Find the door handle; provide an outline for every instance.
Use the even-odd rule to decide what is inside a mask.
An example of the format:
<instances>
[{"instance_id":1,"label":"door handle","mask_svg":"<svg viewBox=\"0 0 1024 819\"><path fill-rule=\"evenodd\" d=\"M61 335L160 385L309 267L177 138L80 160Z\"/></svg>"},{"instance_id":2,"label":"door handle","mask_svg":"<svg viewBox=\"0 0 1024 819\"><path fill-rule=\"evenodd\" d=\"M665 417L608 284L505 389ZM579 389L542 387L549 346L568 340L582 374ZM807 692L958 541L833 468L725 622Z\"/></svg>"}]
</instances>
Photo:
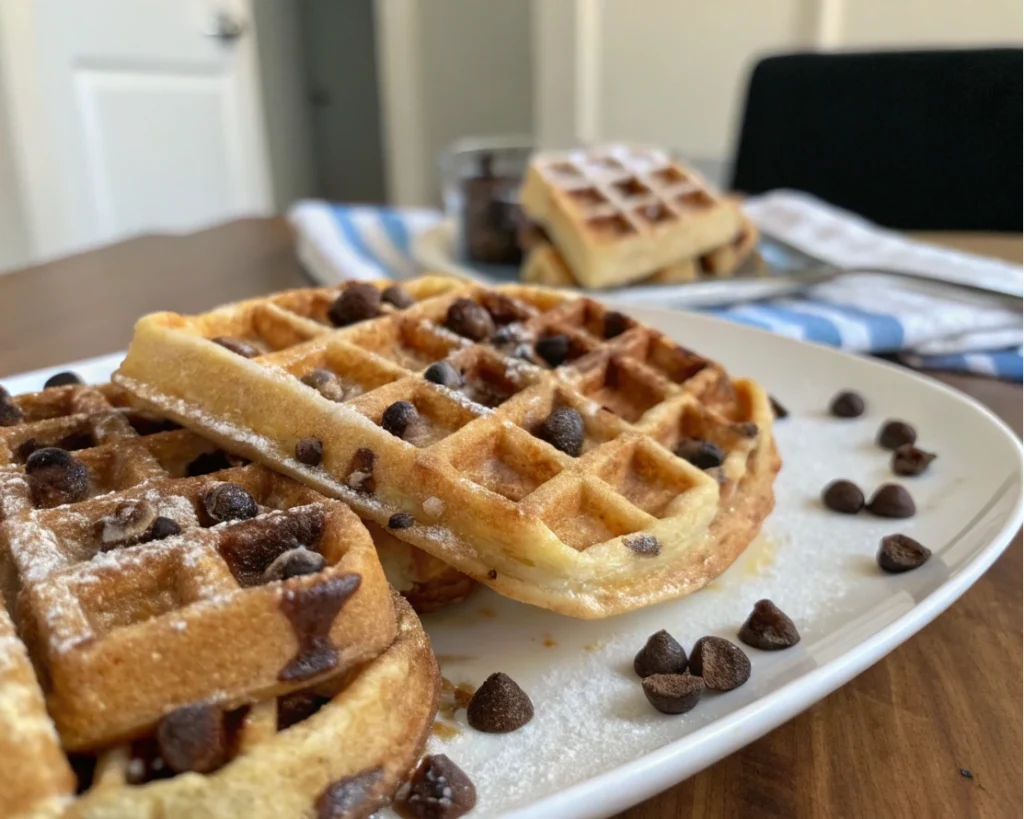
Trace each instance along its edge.
<instances>
[{"instance_id":1,"label":"door handle","mask_svg":"<svg viewBox=\"0 0 1024 819\"><path fill-rule=\"evenodd\" d=\"M215 14L211 26L202 33L208 37L214 38L226 44L230 44L242 36L245 30L245 25L234 16L226 11L220 11Z\"/></svg>"}]
</instances>

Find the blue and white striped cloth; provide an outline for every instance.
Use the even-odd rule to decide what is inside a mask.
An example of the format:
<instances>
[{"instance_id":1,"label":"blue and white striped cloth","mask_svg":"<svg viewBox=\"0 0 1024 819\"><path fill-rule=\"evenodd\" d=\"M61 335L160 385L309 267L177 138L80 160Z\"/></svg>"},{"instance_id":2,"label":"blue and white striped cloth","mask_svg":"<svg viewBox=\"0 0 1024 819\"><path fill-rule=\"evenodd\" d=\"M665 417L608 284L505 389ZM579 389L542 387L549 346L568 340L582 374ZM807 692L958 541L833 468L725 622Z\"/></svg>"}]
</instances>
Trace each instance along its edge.
<instances>
[{"instance_id":1,"label":"blue and white striped cloth","mask_svg":"<svg viewBox=\"0 0 1024 819\"><path fill-rule=\"evenodd\" d=\"M912 365L923 368L963 371L1022 381L1023 360L1021 312L984 296L940 296L928 291L929 284L865 273L848 275L816 287L800 298L779 298L701 311L796 338L865 353L898 353ZM416 235L438 224L442 216L435 210L345 206L316 201L298 202L288 214L297 236L299 258L315 278L326 283L348 278L408 278L421 272L411 253Z\"/></svg>"}]
</instances>

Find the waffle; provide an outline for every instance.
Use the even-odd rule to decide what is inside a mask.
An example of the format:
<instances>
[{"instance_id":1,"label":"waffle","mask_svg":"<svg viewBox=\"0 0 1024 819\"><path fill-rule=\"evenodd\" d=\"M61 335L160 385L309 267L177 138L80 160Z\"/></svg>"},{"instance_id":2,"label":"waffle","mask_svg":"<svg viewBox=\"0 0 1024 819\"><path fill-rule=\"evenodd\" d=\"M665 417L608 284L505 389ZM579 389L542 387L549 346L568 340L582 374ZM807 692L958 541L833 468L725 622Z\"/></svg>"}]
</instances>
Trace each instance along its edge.
<instances>
[{"instance_id":1,"label":"waffle","mask_svg":"<svg viewBox=\"0 0 1024 819\"><path fill-rule=\"evenodd\" d=\"M215 444L185 430L168 430L166 422L114 406L124 393L109 385L101 389L71 385L13 399L22 421L0 429L0 583L37 671L64 747L74 751L132 738L149 729L168 711L195 701L212 701L228 709L299 689L376 657L392 642L395 632L392 598L368 533L350 508L258 465L233 466ZM56 452L71 464L59 474L83 477L83 481L48 480L36 457ZM248 491L248 507L238 513L210 503L233 485ZM285 560L315 561L310 573L277 583Z\"/></svg>"},{"instance_id":2,"label":"waffle","mask_svg":"<svg viewBox=\"0 0 1024 819\"><path fill-rule=\"evenodd\" d=\"M682 259L692 259L728 243L740 230L740 217L737 209L707 187L694 172L675 162L662 150L619 146L534 155L520 194L523 211L546 229L580 283L590 289L606 288L641 280Z\"/></svg>"},{"instance_id":3,"label":"waffle","mask_svg":"<svg viewBox=\"0 0 1024 819\"><path fill-rule=\"evenodd\" d=\"M246 817L250 819L278 819L282 817L365 817L387 802L421 754L438 705L439 674L425 634L407 603L396 598L397 638L379 657L353 671L305 691L263 700L220 716L227 729L227 761L211 773L174 773L158 733L147 733L128 743L116 744L66 758L60 751L21 644L10 635L10 623L0 616L0 722L5 730L0 735L0 815L7 817L67 817L71 819L195 819L199 817Z\"/></svg>"},{"instance_id":4,"label":"waffle","mask_svg":"<svg viewBox=\"0 0 1024 819\"><path fill-rule=\"evenodd\" d=\"M238 453L264 462L350 504L360 515L509 597L578 617L603 617L692 592L726 568L755 534L773 504L772 483L779 464L771 433L770 402L756 382L730 379L721 367L591 300L518 284L492 290L465 284L393 315L379 316L262 356L244 358L211 341L231 329L247 342L264 338L265 329L236 319L254 310L250 301L191 318L162 312L140 319L127 357L114 378L138 398ZM539 425L558 407L576 408L583 422L582 454L575 458L539 437ZM683 437L699 437L719 445L727 457L709 473L672 454ZM482 307L498 329L488 343L476 343L446 327L449 316ZM414 404L418 416L400 437L381 428L385 410L401 400ZM353 391L331 401L301 379L325 367ZM439 386L424 379L423 368L444 358L466 381L460 390ZM322 463L308 467L296 458L296 443L311 436L323 442ZM566 362L553 370L537 357L535 343L563 345ZM456 326L484 338L495 328Z\"/></svg>"}]
</instances>

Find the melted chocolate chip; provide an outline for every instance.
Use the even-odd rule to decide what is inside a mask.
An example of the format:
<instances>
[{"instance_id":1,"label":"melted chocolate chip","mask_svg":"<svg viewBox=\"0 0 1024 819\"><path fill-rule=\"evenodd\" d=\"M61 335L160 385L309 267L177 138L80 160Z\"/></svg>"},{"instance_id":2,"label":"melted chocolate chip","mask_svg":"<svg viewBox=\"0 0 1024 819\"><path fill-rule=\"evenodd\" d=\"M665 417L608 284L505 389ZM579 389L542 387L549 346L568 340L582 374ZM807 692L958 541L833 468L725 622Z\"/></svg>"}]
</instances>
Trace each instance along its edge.
<instances>
[{"instance_id":1,"label":"melted chocolate chip","mask_svg":"<svg viewBox=\"0 0 1024 819\"><path fill-rule=\"evenodd\" d=\"M880 428L877 438L877 444L884 449L895 450L902 446L915 443L917 436L916 430L910 425L902 421L894 420L889 420Z\"/></svg>"},{"instance_id":2,"label":"melted chocolate chip","mask_svg":"<svg viewBox=\"0 0 1024 819\"><path fill-rule=\"evenodd\" d=\"M582 452L585 435L583 419L576 409L566 406L554 408L551 413L537 428L537 436L550 444L560 451L577 458Z\"/></svg>"},{"instance_id":3,"label":"melted chocolate chip","mask_svg":"<svg viewBox=\"0 0 1024 819\"><path fill-rule=\"evenodd\" d=\"M637 555L647 557L651 557L659 555L661 550L661 545L659 540L653 535L649 533L640 533L629 536L623 539L623 544Z\"/></svg>"},{"instance_id":4,"label":"melted chocolate chip","mask_svg":"<svg viewBox=\"0 0 1024 819\"><path fill-rule=\"evenodd\" d=\"M448 361L440 361L429 366L424 373L424 378L428 381L452 389L458 389L463 386L464 380L458 371Z\"/></svg>"},{"instance_id":5,"label":"melted chocolate chip","mask_svg":"<svg viewBox=\"0 0 1024 819\"><path fill-rule=\"evenodd\" d=\"M706 686L711 689L721 691L733 690L746 682L749 678L752 667L747 656L737 645L723 638L708 636L698 640L690 654L689 661L690 671L694 674L702 677Z\"/></svg>"},{"instance_id":6,"label":"melted chocolate chip","mask_svg":"<svg viewBox=\"0 0 1024 819\"><path fill-rule=\"evenodd\" d=\"M335 668L338 662L337 648L330 641L330 630L343 605L360 588L361 576L352 572L339 576L331 577L311 587L287 588L281 596L280 607L292 626L299 646L296 655L279 674L278 678L284 682L308 680Z\"/></svg>"},{"instance_id":7,"label":"melted chocolate chip","mask_svg":"<svg viewBox=\"0 0 1024 819\"><path fill-rule=\"evenodd\" d=\"M323 451L322 441L314 437L309 437L298 441L295 448L295 455L297 460L304 465L315 467L320 465L322 461Z\"/></svg>"},{"instance_id":8,"label":"melted chocolate chip","mask_svg":"<svg viewBox=\"0 0 1024 819\"><path fill-rule=\"evenodd\" d=\"M44 384L44 389L48 389L54 387L76 385L84 383L80 376L73 372L69 371L64 371L55 374L46 380Z\"/></svg>"},{"instance_id":9,"label":"melted chocolate chip","mask_svg":"<svg viewBox=\"0 0 1024 819\"><path fill-rule=\"evenodd\" d=\"M158 517L155 507L144 499L122 503L112 515L101 520L100 550L105 551L141 543L151 538L151 531Z\"/></svg>"},{"instance_id":10,"label":"melted chocolate chip","mask_svg":"<svg viewBox=\"0 0 1024 819\"><path fill-rule=\"evenodd\" d=\"M468 776L444 754L425 756L412 776L404 805L414 819L457 819L472 810L476 804L476 790Z\"/></svg>"},{"instance_id":11,"label":"melted chocolate chip","mask_svg":"<svg viewBox=\"0 0 1024 819\"><path fill-rule=\"evenodd\" d=\"M403 512L392 514L388 521L388 528L395 530L400 530L409 528L416 524L415 518L411 514Z\"/></svg>"},{"instance_id":12,"label":"melted chocolate chip","mask_svg":"<svg viewBox=\"0 0 1024 819\"><path fill-rule=\"evenodd\" d=\"M325 705L330 702L330 698L322 696L312 692L297 692L279 697L277 701L277 727L279 731L284 730L309 718Z\"/></svg>"},{"instance_id":13,"label":"melted chocolate chip","mask_svg":"<svg viewBox=\"0 0 1024 819\"><path fill-rule=\"evenodd\" d=\"M213 342L238 355L245 358L253 358L260 355L260 351L252 345L242 340L224 336L212 338Z\"/></svg>"},{"instance_id":14,"label":"melted chocolate chip","mask_svg":"<svg viewBox=\"0 0 1024 819\"><path fill-rule=\"evenodd\" d=\"M789 414L788 410L773 397L769 395L769 401L774 417L779 420L787 418Z\"/></svg>"},{"instance_id":15,"label":"melted chocolate chip","mask_svg":"<svg viewBox=\"0 0 1024 819\"><path fill-rule=\"evenodd\" d=\"M568 336L563 334L558 334L543 337L537 340L534 346L535 353L552 368L556 368L565 363L568 358L570 350L570 340Z\"/></svg>"},{"instance_id":16,"label":"melted chocolate chip","mask_svg":"<svg viewBox=\"0 0 1024 819\"><path fill-rule=\"evenodd\" d=\"M702 678L688 673L678 674L656 674L643 678L642 685L644 693L651 705L661 713L676 715L688 712L698 704L706 684Z\"/></svg>"},{"instance_id":17,"label":"melted chocolate chip","mask_svg":"<svg viewBox=\"0 0 1024 819\"><path fill-rule=\"evenodd\" d=\"M284 551L269 565L263 573L264 582L272 582L316 573L322 570L326 565L326 559L319 553L298 545L298 547Z\"/></svg>"},{"instance_id":18,"label":"melted chocolate chip","mask_svg":"<svg viewBox=\"0 0 1024 819\"><path fill-rule=\"evenodd\" d=\"M228 482L218 483L206 490L202 497L202 504L210 520L217 523L235 520L246 520L256 517L259 513L258 505L252 495L242 487L236 484Z\"/></svg>"},{"instance_id":19,"label":"melted chocolate chip","mask_svg":"<svg viewBox=\"0 0 1024 819\"><path fill-rule=\"evenodd\" d=\"M88 469L84 464L64 449L53 447L46 447L35 450L28 458L25 465L25 471L34 504L39 507L50 508L64 504L80 502L88 496L90 489L90 478Z\"/></svg>"},{"instance_id":20,"label":"melted chocolate chip","mask_svg":"<svg viewBox=\"0 0 1024 819\"><path fill-rule=\"evenodd\" d=\"M373 451L366 447L356 450L351 461L347 483L352 489L365 494L373 494L376 490L376 483L373 473L375 462L375 455Z\"/></svg>"},{"instance_id":21,"label":"melted chocolate chip","mask_svg":"<svg viewBox=\"0 0 1024 819\"><path fill-rule=\"evenodd\" d=\"M356 816L368 816L384 803L384 796L380 787L383 776L383 768L376 767L351 776L344 777L328 785L316 800L317 819L349 819Z\"/></svg>"},{"instance_id":22,"label":"melted chocolate chip","mask_svg":"<svg viewBox=\"0 0 1024 819\"><path fill-rule=\"evenodd\" d=\"M300 380L305 385L317 390L324 399L336 402L342 402L345 398L345 391L339 378L331 371L320 368L316 368L302 376Z\"/></svg>"},{"instance_id":23,"label":"melted chocolate chip","mask_svg":"<svg viewBox=\"0 0 1024 819\"><path fill-rule=\"evenodd\" d=\"M396 437L403 438L410 424L418 418L418 413L415 406L407 401L397 401L384 410L381 421L382 428Z\"/></svg>"},{"instance_id":24,"label":"melted chocolate chip","mask_svg":"<svg viewBox=\"0 0 1024 819\"><path fill-rule=\"evenodd\" d=\"M864 508L865 500L862 490L853 482L846 480L836 480L827 485L822 493L822 500L825 506L830 510L844 514L856 514Z\"/></svg>"},{"instance_id":25,"label":"melted chocolate chip","mask_svg":"<svg viewBox=\"0 0 1024 819\"><path fill-rule=\"evenodd\" d=\"M752 611L740 629L738 637L742 642L752 647L768 651L786 649L800 642L800 636L793 621L770 600L764 599L755 603Z\"/></svg>"},{"instance_id":26,"label":"melted chocolate chip","mask_svg":"<svg viewBox=\"0 0 1024 819\"><path fill-rule=\"evenodd\" d=\"M459 335L478 342L483 341L491 337L495 331L495 325L491 315L483 306L469 299L461 298L453 302L448 308L445 321L446 328Z\"/></svg>"},{"instance_id":27,"label":"melted chocolate chip","mask_svg":"<svg viewBox=\"0 0 1024 819\"><path fill-rule=\"evenodd\" d=\"M634 659L634 671L642 678L657 674L682 674L687 668L688 659L684 649L666 630L661 630L650 636L645 645L636 655Z\"/></svg>"},{"instance_id":28,"label":"melted chocolate chip","mask_svg":"<svg viewBox=\"0 0 1024 819\"><path fill-rule=\"evenodd\" d=\"M605 313L603 321L603 337L606 339L612 339L624 333L633 323L631 319L623 313L616 311L609 311Z\"/></svg>"},{"instance_id":29,"label":"melted chocolate chip","mask_svg":"<svg viewBox=\"0 0 1024 819\"><path fill-rule=\"evenodd\" d=\"M526 724L533 718L534 708L529 696L508 675L498 672L490 675L472 696L467 709L467 716L470 726L479 731L487 733L507 733L517 730Z\"/></svg>"},{"instance_id":30,"label":"melted chocolate chip","mask_svg":"<svg viewBox=\"0 0 1024 819\"><path fill-rule=\"evenodd\" d=\"M912 444L906 444L896 449L892 456L891 465L892 470L895 474L903 476L916 476L923 473L937 457L937 455L917 448Z\"/></svg>"},{"instance_id":31,"label":"melted chocolate chip","mask_svg":"<svg viewBox=\"0 0 1024 819\"><path fill-rule=\"evenodd\" d=\"M157 729L157 742L161 756L171 770L177 773L193 772L210 773L224 765L228 757L228 737L224 711L212 705L201 703L176 709L162 718Z\"/></svg>"},{"instance_id":32,"label":"melted chocolate chip","mask_svg":"<svg viewBox=\"0 0 1024 819\"><path fill-rule=\"evenodd\" d=\"M221 450L217 450L212 452L206 452L201 454L188 464L186 468L186 472L189 477L195 477L204 475L231 468L232 464L227 454Z\"/></svg>"},{"instance_id":33,"label":"melted chocolate chip","mask_svg":"<svg viewBox=\"0 0 1024 819\"><path fill-rule=\"evenodd\" d=\"M381 294L381 300L386 303L390 304L396 308L402 310L406 309L412 306L415 302L414 298L406 291L401 287L397 285L393 285L384 289Z\"/></svg>"},{"instance_id":34,"label":"melted chocolate chip","mask_svg":"<svg viewBox=\"0 0 1024 819\"><path fill-rule=\"evenodd\" d=\"M272 514L249 521L236 524L222 533L217 548L241 587L252 587L266 582L265 573L270 565L283 553L303 547L315 553L317 545L322 538L325 521L323 508L317 506L308 506L281 514Z\"/></svg>"},{"instance_id":35,"label":"melted chocolate chip","mask_svg":"<svg viewBox=\"0 0 1024 819\"><path fill-rule=\"evenodd\" d=\"M677 456L687 461L699 469L708 469L721 466L725 459L725 453L721 448L712 442L694 438L682 438L676 445L674 452Z\"/></svg>"},{"instance_id":36,"label":"melted chocolate chip","mask_svg":"<svg viewBox=\"0 0 1024 819\"><path fill-rule=\"evenodd\" d=\"M915 569L924 564L931 557L931 550L912 538L901 534L894 534L882 538L876 559L880 568L889 573L901 573Z\"/></svg>"},{"instance_id":37,"label":"melted chocolate chip","mask_svg":"<svg viewBox=\"0 0 1024 819\"><path fill-rule=\"evenodd\" d=\"M20 408L14 404L10 397L5 395L0 397L0 427L11 426L21 423L24 419L24 415Z\"/></svg>"},{"instance_id":38,"label":"melted chocolate chip","mask_svg":"<svg viewBox=\"0 0 1024 819\"><path fill-rule=\"evenodd\" d=\"M867 510L873 514L880 517L899 519L912 517L916 512L916 506L910 493L903 487L897 484L884 484L874 494L867 505Z\"/></svg>"},{"instance_id":39,"label":"melted chocolate chip","mask_svg":"<svg viewBox=\"0 0 1024 819\"><path fill-rule=\"evenodd\" d=\"M381 303L381 293L376 287L368 283L355 283L346 287L327 311L328 318L336 326L346 326L375 317L379 314Z\"/></svg>"},{"instance_id":40,"label":"melted chocolate chip","mask_svg":"<svg viewBox=\"0 0 1024 819\"><path fill-rule=\"evenodd\" d=\"M866 406L864 399L857 393L850 391L845 391L836 395L833 399L830 405L830 411L833 416L843 418L854 418L859 417L865 412Z\"/></svg>"}]
</instances>

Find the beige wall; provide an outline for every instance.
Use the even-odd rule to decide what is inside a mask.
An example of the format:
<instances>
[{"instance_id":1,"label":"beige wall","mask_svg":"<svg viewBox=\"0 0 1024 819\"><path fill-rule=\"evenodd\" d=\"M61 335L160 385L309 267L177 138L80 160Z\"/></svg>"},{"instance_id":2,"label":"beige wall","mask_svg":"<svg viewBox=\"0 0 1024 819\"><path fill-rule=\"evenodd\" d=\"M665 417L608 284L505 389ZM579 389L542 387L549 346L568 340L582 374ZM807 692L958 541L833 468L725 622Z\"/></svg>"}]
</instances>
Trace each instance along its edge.
<instances>
[{"instance_id":1,"label":"beige wall","mask_svg":"<svg viewBox=\"0 0 1024 819\"><path fill-rule=\"evenodd\" d=\"M3 55L0 53L0 272L25 264L29 258L29 242L21 203L19 185L15 172L14 160L10 134L7 125L9 120L4 92Z\"/></svg>"}]
</instances>

